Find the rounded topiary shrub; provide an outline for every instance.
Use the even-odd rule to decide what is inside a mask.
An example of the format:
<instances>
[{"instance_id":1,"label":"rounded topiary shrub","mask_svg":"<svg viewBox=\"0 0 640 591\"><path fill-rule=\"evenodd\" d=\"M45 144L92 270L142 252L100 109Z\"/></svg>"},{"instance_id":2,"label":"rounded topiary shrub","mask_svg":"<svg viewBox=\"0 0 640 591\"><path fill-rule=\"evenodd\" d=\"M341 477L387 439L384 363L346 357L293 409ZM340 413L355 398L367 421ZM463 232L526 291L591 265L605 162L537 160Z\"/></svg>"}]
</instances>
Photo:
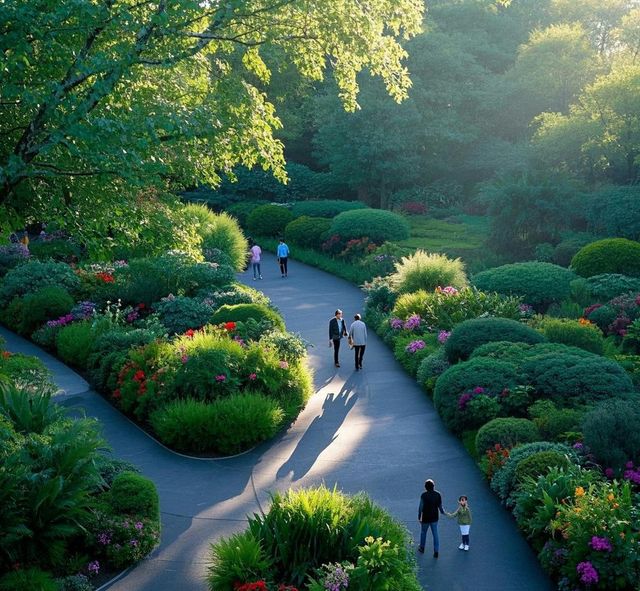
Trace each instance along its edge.
<instances>
[{"instance_id":1,"label":"rounded topiary shrub","mask_svg":"<svg viewBox=\"0 0 640 591\"><path fill-rule=\"evenodd\" d=\"M572 465L567 456L555 450L547 450L535 453L523 459L516 465L515 476L515 481L517 485L523 483L526 479L531 478L535 479L545 474L552 468L557 468L566 469Z\"/></svg>"},{"instance_id":2,"label":"rounded topiary shrub","mask_svg":"<svg viewBox=\"0 0 640 591\"><path fill-rule=\"evenodd\" d=\"M63 327L57 335L56 341L57 355L66 363L81 368L85 368L96 335L90 321L82 321L73 323Z\"/></svg>"},{"instance_id":3,"label":"rounded topiary shrub","mask_svg":"<svg viewBox=\"0 0 640 591\"><path fill-rule=\"evenodd\" d=\"M541 262L526 262L505 265L481 272L472 277L472 282L478 289L486 291L494 291L506 295L521 296L525 302L541 310L545 309L552 303L567 299L571 293L571 283L576 277L572 271L551 263Z\"/></svg>"},{"instance_id":4,"label":"rounded topiary shrub","mask_svg":"<svg viewBox=\"0 0 640 591\"><path fill-rule=\"evenodd\" d=\"M155 486L152 481L137 473L128 471L124 471L117 475L113 481L109 496L110 505L114 508L116 512L140 516L145 516L154 519L159 518L159 497Z\"/></svg>"},{"instance_id":5,"label":"rounded topiary shrub","mask_svg":"<svg viewBox=\"0 0 640 591\"><path fill-rule=\"evenodd\" d=\"M283 206L269 204L255 208L248 217L247 224L248 229L252 234L257 236L274 237L282 236L285 228L293 219L293 215L290 210Z\"/></svg>"},{"instance_id":6,"label":"rounded topiary shrub","mask_svg":"<svg viewBox=\"0 0 640 591\"><path fill-rule=\"evenodd\" d=\"M211 324L219 324L229 322L245 322L250 319L252 319L258 322L262 321L266 321L274 327L285 331L285 326L284 321L278 313L264 305L258 304L238 304L236 305L223 305L214 313L211 319Z\"/></svg>"},{"instance_id":7,"label":"rounded topiary shrub","mask_svg":"<svg viewBox=\"0 0 640 591\"><path fill-rule=\"evenodd\" d=\"M21 334L28 336L48 320L56 319L70 312L74 305L74 300L64 288L53 286L48 286L25 296L20 300L14 299L9 308L9 313L5 318L7 324ZM16 310L11 313L15 303Z\"/></svg>"},{"instance_id":8,"label":"rounded topiary shrub","mask_svg":"<svg viewBox=\"0 0 640 591\"><path fill-rule=\"evenodd\" d=\"M269 204L269 202L265 200L259 201L242 201L231 204L224 209L230 215L237 219L240 224L243 228L246 228L249 215L258 207Z\"/></svg>"},{"instance_id":9,"label":"rounded topiary shrub","mask_svg":"<svg viewBox=\"0 0 640 591\"><path fill-rule=\"evenodd\" d=\"M33 260L13 268L4 277L0 291L0 307L4 307L15 297L33 293L47 286L56 286L64 289L72 294L76 293L80 285L80 280L71 267L65 263L45 262Z\"/></svg>"},{"instance_id":10,"label":"rounded topiary shrub","mask_svg":"<svg viewBox=\"0 0 640 591\"><path fill-rule=\"evenodd\" d=\"M476 449L477 453L482 455L496 444L500 444L503 447L510 448L523 443L529 443L539 439L539 433L535 424L528 419L520 418L505 417L503 418L496 418L490 421L480 428L476 436Z\"/></svg>"},{"instance_id":11,"label":"rounded topiary shrub","mask_svg":"<svg viewBox=\"0 0 640 591\"><path fill-rule=\"evenodd\" d=\"M526 380L534 389L536 397L550 399L560 407L568 407L583 404L592 404L624 392L631 392L634 388L630 377L620 365L614 361L577 349L567 346L565 352L560 349L553 352L529 355L522 364L521 368Z\"/></svg>"},{"instance_id":12,"label":"rounded topiary shrub","mask_svg":"<svg viewBox=\"0 0 640 591\"><path fill-rule=\"evenodd\" d=\"M417 371L416 378L418 382L428 393L432 393L438 378L443 373L451 366L445 357L443 347L437 351L427 356L421 361Z\"/></svg>"},{"instance_id":13,"label":"rounded topiary shrub","mask_svg":"<svg viewBox=\"0 0 640 591\"><path fill-rule=\"evenodd\" d=\"M566 319L552 318L545 318L541 326L542 332L548 341L567 345L577 347L602 356L604 345L604 338L601 332L595 324Z\"/></svg>"},{"instance_id":14,"label":"rounded topiary shrub","mask_svg":"<svg viewBox=\"0 0 640 591\"><path fill-rule=\"evenodd\" d=\"M430 293L438 287L453 287L459 290L468 284L463 262L459 259L450 259L445 255L437 253L428 253L419 249L413 255L403 258L395 265L396 271L390 278L391 283L399 293L410 293L419 290L425 290Z\"/></svg>"},{"instance_id":15,"label":"rounded topiary shrub","mask_svg":"<svg viewBox=\"0 0 640 591\"><path fill-rule=\"evenodd\" d=\"M448 360L453 363L467 359L478 346L494 341L506 341L533 344L544 342L545 338L537 331L517 321L504 318L478 318L476 319L468 320L455 327L445 344L445 350Z\"/></svg>"},{"instance_id":16,"label":"rounded topiary shrub","mask_svg":"<svg viewBox=\"0 0 640 591\"><path fill-rule=\"evenodd\" d=\"M592 276L586 279L586 287L593 302L603 303L627 293L636 293L640 292L640 278L632 277L620 274L601 274Z\"/></svg>"},{"instance_id":17,"label":"rounded topiary shrub","mask_svg":"<svg viewBox=\"0 0 640 591\"><path fill-rule=\"evenodd\" d=\"M504 390L513 388L521 382L521 378L515 365L502 361L484 358L480 358L457 364L443 372L436 382L434 392L434 404L444 423L454 432L461 433L464 429L472 427L468 411L474 412L473 405L465 404L465 400L469 398L469 393L482 389L484 398L489 398L489 394L493 394L493 398ZM495 417L489 416L486 420L474 426L479 428L485 421Z\"/></svg>"},{"instance_id":18,"label":"rounded topiary shrub","mask_svg":"<svg viewBox=\"0 0 640 591\"><path fill-rule=\"evenodd\" d=\"M320 248L323 237L329 230L332 223L330 219L315 217L302 216L288 223L284 232L284 236L286 241L302 247L313 248Z\"/></svg>"},{"instance_id":19,"label":"rounded topiary shrub","mask_svg":"<svg viewBox=\"0 0 640 591\"><path fill-rule=\"evenodd\" d=\"M169 334L182 334L189 329L198 329L208 323L213 311L212 306L199 299L178 296L165 298L153 306L154 311L158 313L159 318L162 323L167 329Z\"/></svg>"},{"instance_id":20,"label":"rounded topiary shrub","mask_svg":"<svg viewBox=\"0 0 640 591\"><path fill-rule=\"evenodd\" d=\"M623 468L627 461L632 461L635 465L640 464L640 431L638 427L640 423L640 407L636 401L630 400L608 400L596 406L585 416L583 424L583 431L585 443L603 466L618 470Z\"/></svg>"},{"instance_id":21,"label":"rounded topiary shrub","mask_svg":"<svg viewBox=\"0 0 640 591\"><path fill-rule=\"evenodd\" d=\"M398 241L408 239L411 231L408 222L401 216L388 211L369 208L344 212L334 218L329 233L333 235L339 235L342 239L347 239L368 237L372 242L380 244L386 241Z\"/></svg>"},{"instance_id":22,"label":"rounded topiary shrub","mask_svg":"<svg viewBox=\"0 0 640 591\"><path fill-rule=\"evenodd\" d=\"M303 201L294 203L291 208L292 215L297 218L304 216L319 218L332 218L342 213L347 211L367 209L368 208L364 203L357 201L329 200L317 200L313 201Z\"/></svg>"},{"instance_id":23,"label":"rounded topiary shrub","mask_svg":"<svg viewBox=\"0 0 640 591\"><path fill-rule=\"evenodd\" d=\"M610 238L588 244L578 251L571 262L572 269L578 274L584 277L589 277L602 274L621 274L636 277L640 276L640 243L626 238Z\"/></svg>"}]
</instances>

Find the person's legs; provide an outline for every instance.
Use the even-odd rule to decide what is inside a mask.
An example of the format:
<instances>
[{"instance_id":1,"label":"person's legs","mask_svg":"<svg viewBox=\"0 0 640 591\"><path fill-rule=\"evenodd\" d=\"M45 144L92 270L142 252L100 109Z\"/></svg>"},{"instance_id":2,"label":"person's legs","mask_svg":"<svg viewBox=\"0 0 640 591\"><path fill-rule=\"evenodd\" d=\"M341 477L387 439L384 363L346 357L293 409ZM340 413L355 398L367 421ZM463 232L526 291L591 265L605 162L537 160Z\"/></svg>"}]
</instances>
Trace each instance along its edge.
<instances>
[{"instance_id":1,"label":"person's legs","mask_svg":"<svg viewBox=\"0 0 640 591\"><path fill-rule=\"evenodd\" d=\"M428 530L429 524L423 523L421 525L420 542L418 550L421 552L424 552L424 549L426 540L427 530Z\"/></svg>"},{"instance_id":2,"label":"person's legs","mask_svg":"<svg viewBox=\"0 0 640 591\"><path fill-rule=\"evenodd\" d=\"M339 355L340 343L340 339L333 339L334 358L334 362L337 366L339 363Z\"/></svg>"},{"instance_id":3,"label":"person's legs","mask_svg":"<svg viewBox=\"0 0 640 591\"><path fill-rule=\"evenodd\" d=\"M284 274L286 278L288 274L288 257L283 257L285 258L281 259L283 262Z\"/></svg>"},{"instance_id":4,"label":"person's legs","mask_svg":"<svg viewBox=\"0 0 640 591\"><path fill-rule=\"evenodd\" d=\"M258 279L257 278L257 270L258 264L256 263L252 263L253 277L254 280Z\"/></svg>"},{"instance_id":5,"label":"person's legs","mask_svg":"<svg viewBox=\"0 0 640 591\"><path fill-rule=\"evenodd\" d=\"M359 368L359 351L360 347L357 345L355 345L354 348L355 364L355 366L356 372Z\"/></svg>"},{"instance_id":6,"label":"person's legs","mask_svg":"<svg viewBox=\"0 0 640 591\"><path fill-rule=\"evenodd\" d=\"M279 259L279 263L281 275L283 278L285 273L284 268L285 268L284 264L284 260L281 256Z\"/></svg>"},{"instance_id":7,"label":"person's legs","mask_svg":"<svg viewBox=\"0 0 640 591\"><path fill-rule=\"evenodd\" d=\"M470 525L461 525L460 528L462 539L462 543L464 551L469 549L469 539Z\"/></svg>"},{"instance_id":8,"label":"person's legs","mask_svg":"<svg viewBox=\"0 0 640 591\"><path fill-rule=\"evenodd\" d=\"M256 263L258 275L259 280L260 279L262 279L261 270L261 263L259 262L257 263Z\"/></svg>"},{"instance_id":9,"label":"person's legs","mask_svg":"<svg viewBox=\"0 0 640 591\"><path fill-rule=\"evenodd\" d=\"M439 551L439 540L438 527L438 523L437 521L429 524L432 533L434 546L434 556L436 556L436 558Z\"/></svg>"},{"instance_id":10,"label":"person's legs","mask_svg":"<svg viewBox=\"0 0 640 591\"><path fill-rule=\"evenodd\" d=\"M361 347L360 345L359 358L358 364L360 368L361 370L362 368L362 363L366 345L362 345Z\"/></svg>"}]
</instances>

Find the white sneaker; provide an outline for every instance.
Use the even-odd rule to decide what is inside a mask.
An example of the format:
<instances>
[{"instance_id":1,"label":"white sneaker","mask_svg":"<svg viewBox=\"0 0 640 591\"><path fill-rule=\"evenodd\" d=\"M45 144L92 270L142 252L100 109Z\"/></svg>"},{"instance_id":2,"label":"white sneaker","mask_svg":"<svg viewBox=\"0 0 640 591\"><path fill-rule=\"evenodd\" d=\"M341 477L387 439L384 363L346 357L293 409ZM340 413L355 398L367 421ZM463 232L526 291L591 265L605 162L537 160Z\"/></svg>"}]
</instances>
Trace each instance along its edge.
<instances>
[{"instance_id":1,"label":"white sneaker","mask_svg":"<svg viewBox=\"0 0 640 591\"><path fill-rule=\"evenodd\" d=\"M459 546L460 551L461 550L464 550L464 544L461 543Z\"/></svg>"},{"instance_id":2,"label":"white sneaker","mask_svg":"<svg viewBox=\"0 0 640 591\"><path fill-rule=\"evenodd\" d=\"M464 545L464 549L465 551L469 551L469 545Z\"/></svg>"}]
</instances>

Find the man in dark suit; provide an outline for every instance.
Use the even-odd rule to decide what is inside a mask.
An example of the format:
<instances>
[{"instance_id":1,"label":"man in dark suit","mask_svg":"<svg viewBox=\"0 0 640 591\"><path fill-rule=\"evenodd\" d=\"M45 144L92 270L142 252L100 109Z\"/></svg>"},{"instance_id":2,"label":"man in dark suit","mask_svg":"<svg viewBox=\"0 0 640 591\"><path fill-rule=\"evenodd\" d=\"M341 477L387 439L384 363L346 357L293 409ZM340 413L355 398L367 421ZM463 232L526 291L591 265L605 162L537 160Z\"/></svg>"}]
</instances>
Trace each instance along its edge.
<instances>
[{"instance_id":1,"label":"man in dark suit","mask_svg":"<svg viewBox=\"0 0 640 591\"><path fill-rule=\"evenodd\" d=\"M330 338L329 346L333 345L334 353L334 363L336 367L340 367L339 360L339 352L341 339L347 335L346 325L342 317L342 310L336 310L334 318L331 319L329 325L329 340Z\"/></svg>"}]
</instances>

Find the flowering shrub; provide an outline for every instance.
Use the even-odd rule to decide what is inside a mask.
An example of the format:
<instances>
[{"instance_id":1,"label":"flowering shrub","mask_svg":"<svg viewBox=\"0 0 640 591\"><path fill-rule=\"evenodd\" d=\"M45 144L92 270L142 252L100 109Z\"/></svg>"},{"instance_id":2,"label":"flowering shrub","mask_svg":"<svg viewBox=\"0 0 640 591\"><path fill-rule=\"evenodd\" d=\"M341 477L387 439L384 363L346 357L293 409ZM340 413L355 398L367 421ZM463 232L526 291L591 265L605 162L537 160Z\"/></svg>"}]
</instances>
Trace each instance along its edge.
<instances>
[{"instance_id":1,"label":"flowering shrub","mask_svg":"<svg viewBox=\"0 0 640 591\"><path fill-rule=\"evenodd\" d=\"M503 467L509 457L510 452L510 448L504 447L501 444L497 443L492 448L487 450L483 459L482 466L484 472L488 480L491 481L495 473Z\"/></svg>"},{"instance_id":2,"label":"flowering shrub","mask_svg":"<svg viewBox=\"0 0 640 591\"><path fill-rule=\"evenodd\" d=\"M344 250L345 245L346 241L338 234L332 234L321 244L321 250L326 253L332 255L337 255Z\"/></svg>"},{"instance_id":3,"label":"flowering shrub","mask_svg":"<svg viewBox=\"0 0 640 591\"><path fill-rule=\"evenodd\" d=\"M422 340L415 340L408 344L405 348L406 351L413 354L414 353L425 348L425 342Z\"/></svg>"},{"instance_id":4,"label":"flowering shrub","mask_svg":"<svg viewBox=\"0 0 640 591\"><path fill-rule=\"evenodd\" d=\"M28 247L23 244L18 242L19 243L4 245L0 246L0 277L4 276L11 269L25 262L29 259L30 253Z\"/></svg>"},{"instance_id":5,"label":"flowering shrub","mask_svg":"<svg viewBox=\"0 0 640 591\"><path fill-rule=\"evenodd\" d=\"M362 259L376 250L379 247L366 236L361 238L354 238L347 241L342 250L338 255L338 257L346 261L354 261Z\"/></svg>"},{"instance_id":6,"label":"flowering shrub","mask_svg":"<svg viewBox=\"0 0 640 591\"><path fill-rule=\"evenodd\" d=\"M146 517L125 516L103 513L98 516L96 525L94 545L98 550L98 557L107 560L115 569L121 569L137 562L150 553L159 543L160 535L157 521Z\"/></svg>"},{"instance_id":7,"label":"flowering shrub","mask_svg":"<svg viewBox=\"0 0 640 591\"><path fill-rule=\"evenodd\" d=\"M410 330L412 331L420 328L421 323L421 319L419 315L415 314L411 316L404 322L403 327L404 330Z\"/></svg>"}]
</instances>

